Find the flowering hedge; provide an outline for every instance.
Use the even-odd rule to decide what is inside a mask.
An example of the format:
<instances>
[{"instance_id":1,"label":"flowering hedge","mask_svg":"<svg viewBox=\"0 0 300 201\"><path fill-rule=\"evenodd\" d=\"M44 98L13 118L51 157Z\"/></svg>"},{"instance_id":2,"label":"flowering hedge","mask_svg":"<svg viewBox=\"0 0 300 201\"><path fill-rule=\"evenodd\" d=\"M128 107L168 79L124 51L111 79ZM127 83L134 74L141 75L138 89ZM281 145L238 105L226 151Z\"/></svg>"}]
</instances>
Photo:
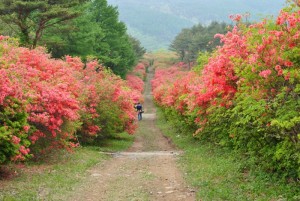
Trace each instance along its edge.
<instances>
[{"instance_id":1,"label":"flowering hedge","mask_svg":"<svg viewBox=\"0 0 300 201\"><path fill-rule=\"evenodd\" d=\"M129 73L126 77L127 84L133 92L134 95L133 99L135 102L135 103L139 102L143 102L144 100L142 96L142 94L144 91L144 81L142 81L146 79L146 69L144 64L142 63L138 63L131 73Z\"/></svg>"},{"instance_id":2,"label":"flowering hedge","mask_svg":"<svg viewBox=\"0 0 300 201\"><path fill-rule=\"evenodd\" d=\"M136 128L135 113L133 106L134 102L141 94L137 91L130 88L126 82L101 66L96 61L92 61L84 65L79 58L74 58L67 56L65 61L52 59L45 52L43 48L38 48L34 50L30 50L26 48L18 47L16 42L11 38L0 36L0 148L0 163L4 163L12 160L22 160L32 156L32 153L37 154L59 148L64 148L69 149L78 146L78 140L93 140L99 136L105 136L113 134L115 132L126 131L132 134ZM113 129L107 129L108 125L112 125Z\"/></svg>"},{"instance_id":3,"label":"flowering hedge","mask_svg":"<svg viewBox=\"0 0 300 201\"><path fill-rule=\"evenodd\" d=\"M144 63L138 63L135 67L131 73L131 74L140 78L143 80L147 79L146 78L146 68Z\"/></svg>"},{"instance_id":4,"label":"flowering hedge","mask_svg":"<svg viewBox=\"0 0 300 201\"><path fill-rule=\"evenodd\" d=\"M172 74L173 69L161 71L157 70L153 84L153 91L155 99L160 105L176 110L187 119L192 118L197 128L194 135L200 138L208 138L217 141L221 144L231 146L245 151L249 156L255 158L267 171L277 171L288 177L300 178L300 172L300 115L300 104L299 100L300 74L299 70L300 60L300 50L298 46L300 38L300 14L299 7L291 6L281 11L276 21L268 20L247 27L242 24L240 16L233 16L237 23L233 30L224 35L215 35L223 41L223 46L219 47L203 64L203 57L200 57L201 65L193 72L184 72ZM166 71L172 78L161 79L162 76L166 76ZM178 77L177 74L186 74Z\"/></svg>"}]
</instances>

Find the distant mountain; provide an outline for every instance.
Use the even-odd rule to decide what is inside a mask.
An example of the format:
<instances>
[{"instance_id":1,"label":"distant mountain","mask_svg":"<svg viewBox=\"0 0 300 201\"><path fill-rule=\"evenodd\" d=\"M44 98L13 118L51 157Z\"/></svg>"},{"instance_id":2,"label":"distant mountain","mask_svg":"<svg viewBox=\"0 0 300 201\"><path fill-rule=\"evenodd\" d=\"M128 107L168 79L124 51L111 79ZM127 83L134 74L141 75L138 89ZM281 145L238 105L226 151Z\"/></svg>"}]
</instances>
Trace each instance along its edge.
<instances>
[{"instance_id":1,"label":"distant mountain","mask_svg":"<svg viewBox=\"0 0 300 201\"><path fill-rule=\"evenodd\" d=\"M281 8L285 6L285 0L144 0L108 0L108 3L118 7L120 15L120 20L126 23L129 33L140 40L143 46L148 50L167 49L170 43L181 30L183 28L188 28L198 23L208 24L212 21L221 21L230 22L229 15L234 14L241 14L250 13L250 17L249 20L256 21L265 16L274 15L276 16Z\"/></svg>"}]
</instances>

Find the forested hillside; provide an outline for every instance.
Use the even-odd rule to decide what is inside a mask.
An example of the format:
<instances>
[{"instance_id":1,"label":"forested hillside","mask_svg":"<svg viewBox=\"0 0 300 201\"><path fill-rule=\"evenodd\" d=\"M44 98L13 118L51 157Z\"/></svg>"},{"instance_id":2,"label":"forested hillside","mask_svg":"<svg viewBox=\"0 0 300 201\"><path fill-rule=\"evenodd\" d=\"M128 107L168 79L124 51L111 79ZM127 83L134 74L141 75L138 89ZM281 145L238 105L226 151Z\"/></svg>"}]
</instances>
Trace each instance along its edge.
<instances>
[{"instance_id":1,"label":"forested hillside","mask_svg":"<svg viewBox=\"0 0 300 201\"><path fill-rule=\"evenodd\" d=\"M136 37L141 41L143 46L149 50L153 50L161 48L167 48L170 43L176 35L180 32L182 28L188 28L197 23L201 23L206 25L213 21L221 21L230 22L229 14L245 13L247 12L251 14L249 18L250 20L255 21L267 15L275 15L283 7L285 0L254 0L250 1L242 0L229 0L225 1L219 0L192 0L188 1L178 0L165 0L161 1L155 0L142 1L136 0L108 0L108 3L118 6L120 14L120 19L126 23L128 27L129 33Z\"/></svg>"}]
</instances>

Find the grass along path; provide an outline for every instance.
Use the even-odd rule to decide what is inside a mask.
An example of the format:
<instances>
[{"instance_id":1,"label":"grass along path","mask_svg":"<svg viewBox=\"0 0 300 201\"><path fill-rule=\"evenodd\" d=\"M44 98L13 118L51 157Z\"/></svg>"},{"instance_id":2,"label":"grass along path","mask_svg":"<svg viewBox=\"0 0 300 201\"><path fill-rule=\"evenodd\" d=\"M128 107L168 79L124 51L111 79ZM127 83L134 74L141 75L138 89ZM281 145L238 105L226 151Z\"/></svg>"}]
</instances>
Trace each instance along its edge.
<instances>
[{"instance_id":1,"label":"grass along path","mask_svg":"<svg viewBox=\"0 0 300 201\"><path fill-rule=\"evenodd\" d=\"M110 157L99 152L106 151L114 152L126 149L133 143L133 136L124 133L119 135L118 139L111 139L104 141L102 147L84 147L76 149L74 153L71 153L64 151L51 155L39 164L35 163L28 163L18 168L14 166L9 166L14 170L9 170L11 171L15 170L18 173L12 178L4 179L0 180L0 201L16 201L55 200L64 200L61 198L73 192L77 185L79 185L89 174L87 170L96 165L102 163Z\"/></svg>"},{"instance_id":2,"label":"grass along path","mask_svg":"<svg viewBox=\"0 0 300 201\"><path fill-rule=\"evenodd\" d=\"M158 111L159 120L158 122L158 126L166 135L170 137L175 144L180 148L184 150L185 154L180 159L181 168L186 172L186 175L189 182L197 192L197 200L206 201L214 200L247 201L257 200L258 201L300 201L300 190L299 183L286 183L285 181L281 181L269 174L263 172L258 169L250 171L247 167L247 160L235 153L234 151L222 148L213 144L202 142L193 138L191 133L184 133L177 131L172 123L165 120L161 111Z\"/></svg>"}]
</instances>

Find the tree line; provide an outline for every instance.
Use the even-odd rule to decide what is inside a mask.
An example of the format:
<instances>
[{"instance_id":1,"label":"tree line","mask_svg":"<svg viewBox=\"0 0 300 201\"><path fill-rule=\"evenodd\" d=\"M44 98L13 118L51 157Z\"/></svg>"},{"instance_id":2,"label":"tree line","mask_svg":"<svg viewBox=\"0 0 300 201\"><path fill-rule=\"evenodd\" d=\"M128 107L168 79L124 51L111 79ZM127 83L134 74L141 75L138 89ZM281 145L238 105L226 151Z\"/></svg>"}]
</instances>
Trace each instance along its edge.
<instances>
[{"instance_id":1,"label":"tree line","mask_svg":"<svg viewBox=\"0 0 300 201\"><path fill-rule=\"evenodd\" d=\"M126 74L130 71L137 61L146 51L141 45L139 41L126 33L127 29L124 23L119 21L119 15L117 7L109 5L106 0L71 0L67 1L63 0L34 0L30 1L26 0L4 0L0 2L0 24L1 22L0 34L11 36L18 38L21 46L27 47L32 49L38 46L45 46L54 58L61 58L66 55L79 56L84 61L95 59L105 66L110 68L114 73L124 78Z\"/></svg>"},{"instance_id":2,"label":"tree line","mask_svg":"<svg viewBox=\"0 0 300 201\"><path fill-rule=\"evenodd\" d=\"M194 25L193 27L189 28L182 29L182 30L175 38L172 42L170 46L170 50L175 51L179 56L181 61L190 64L191 62L195 62L198 57L199 52L212 52L217 46L221 45L220 39L214 38L215 34L219 33L224 34L230 29L230 25L224 22L217 22L213 21L207 26L200 24Z\"/></svg>"}]
</instances>

